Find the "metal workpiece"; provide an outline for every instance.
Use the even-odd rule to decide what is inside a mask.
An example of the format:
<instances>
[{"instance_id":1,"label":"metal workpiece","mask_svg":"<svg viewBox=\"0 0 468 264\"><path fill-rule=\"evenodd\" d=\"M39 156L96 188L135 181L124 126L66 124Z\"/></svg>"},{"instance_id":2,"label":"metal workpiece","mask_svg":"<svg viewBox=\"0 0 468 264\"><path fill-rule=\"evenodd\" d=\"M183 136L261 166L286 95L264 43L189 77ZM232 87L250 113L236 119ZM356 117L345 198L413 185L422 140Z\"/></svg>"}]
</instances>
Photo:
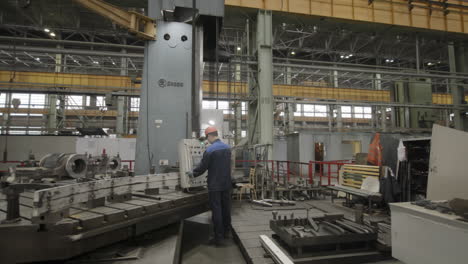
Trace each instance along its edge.
<instances>
[{"instance_id":1,"label":"metal workpiece","mask_svg":"<svg viewBox=\"0 0 468 264\"><path fill-rule=\"evenodd\" d=\"M82 154L52 153L44 156L39 162L39 166L46 169L51 170L52 175L55 175L60 178L64 177L68 177L76 179L85 178L87 174L88 164L88 157Z\"/></svg>"},{"instance_id":2,"label":"metal workpiece","mask_svg":"<svg viewBox=\"0 0 468 264\"><path fill-rule=\"evenodd\" d=\"M282 199L280 200L270 199L263 199L263 201L267 202L267 203L283 205L294 205L297 203L294 201Z\"/></svg>"},{"instance_id":3,"label":"metal workpiece","mask_svg":"<svg viewBox=\"0 0 468 264\"><path fill-rule=\"evenodd\" d=\"M366 250L370 248L371 244L377 240L377 232L372 228L345 219L343 214L326 214L319 217L311 217L286 219L281 219L281 216L276 219L270 220L270 228L278 235L279 239L283 242L292 250L291 254L301 256L318 254L325 247L329 247L337 251L342 246L345 248L351 248L359 250ZM337 252L331 252L328 254L334 254Z\"/></svg>"},{"instance_id":4,"label":"metal workpiece","mask_svg":"<svg viewBox=\"0 0 468 264\"><path fill-rule=\"evenodd\" d=\"M86 181L104 177L118 177L129 176L128 170L122 169L122 164L120 156L108 156L104 153L99 156L95 156L82 154L68 153L52 153L44 156L38 162L34 160L29 160L28 163L35 166L19 167L13 168L14 176L18 178L17 181L23 181L29 179L38 182L42 181L44 179L54 179L58 180L73 179L80 181Z\"/></svg>"},{"instance_id":5,"label":"metal workpiece","mask_svg":"<svg viewBox=\"0 0 468 264\"><path fill-rule=\"evenodd\" d=\"M260 235L260 241L262 246L268 253L274 261L275 263L288 264L292 264L294 263L289 256L287 256L275 242L267 236L265 235Z\"/></svg>"},{"instance_id":6,"label":"metal workpiece","mask_svg":"<svg viewBox=\"0 0 468 264\"><path fill-rule=\"evenodd\" d=\"M251 200L252 203L263 206L269 207L273 207L273 204L267 202L263 200Z\"/></svg>"}]
</instances>

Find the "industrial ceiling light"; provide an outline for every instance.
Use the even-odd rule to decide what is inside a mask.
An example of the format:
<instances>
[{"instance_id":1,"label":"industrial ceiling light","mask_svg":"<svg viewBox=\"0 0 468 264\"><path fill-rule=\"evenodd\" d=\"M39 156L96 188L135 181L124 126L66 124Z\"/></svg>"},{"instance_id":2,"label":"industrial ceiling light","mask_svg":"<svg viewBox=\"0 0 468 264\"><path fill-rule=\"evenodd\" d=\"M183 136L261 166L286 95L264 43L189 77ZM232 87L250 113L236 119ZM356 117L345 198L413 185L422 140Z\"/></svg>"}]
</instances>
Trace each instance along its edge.
<instances>
[{"instance_id":1,"label":"industrial ceiling light","mask_svg":"<svg viewBox=\"0 0 468 264\"><path fill-rule=\"evenodd\" d=\"M296 54L295 51L290 51L292 52L289 54L294 55Z\"/></svg>"},{"instance_id":2,"label":"industrial ceiling light","mask_svg":"<svg viewBox=\"0 0 468 264\"><path fill-rule=\"evenodd\" d=\"M46 28L44 28L44 31L47 33L51 32L50 31L50 29Z\"/></svg>"},{"instance_id":3,"label":"industrial ceiling light","mask_svg":"<svg viewBox=\"0 0 468 264\"><path fill-rule=\"evenodd\" d=\"M347 55L350 57L351 57L355 56L352 54Z\"/></svg>"},{"instance_id":4,"label":"industrial ceiling light","mask_svg":"<svg viewBox=\"0 0 468 264\"><path fill-rule=\"evenodd\" d=\"M215 125L215 122L213 120L209 120L208 123L211 125Z\"/></svg>"},{"instance_id":5,"label":"industrial ceiling light","mask_svg":"<svg viewBox=\"0 0 468 264\"><path fill-rule=\"evenodd\" d=\"M432 62L428 62L427 64L428 66L432 66L434 64Z\"/></svg>"},{"instance_id":6,"label":"industrial ceiling light","mask_svg":"<svg viewBox=\"0 0 468 264\"><path fill-rule=\"evenodd\" d=\"M241 47L237 47L237 51L240 51L241 49Z\"/></svg>"},{"instance_id":7,"label":"industrial ceiling light","mask_svg":"<svg viewBox=\"0 0 468 264\"><path fill-rule=\"evenodd\" d=\"M51 37L55 37L57 35L53 32L51 32L50 35Z\"/></svg>"},{"instance_id":8,"label":"industrial ceiling light","mask_svg":"<svg viewBox=\"0 0 468 264\"><path fill-rule=\"evenodd\" d=\"M39 59L41 58L37 57L34 59L39 62L41 60Z\"/></svg>"}]
</instances>

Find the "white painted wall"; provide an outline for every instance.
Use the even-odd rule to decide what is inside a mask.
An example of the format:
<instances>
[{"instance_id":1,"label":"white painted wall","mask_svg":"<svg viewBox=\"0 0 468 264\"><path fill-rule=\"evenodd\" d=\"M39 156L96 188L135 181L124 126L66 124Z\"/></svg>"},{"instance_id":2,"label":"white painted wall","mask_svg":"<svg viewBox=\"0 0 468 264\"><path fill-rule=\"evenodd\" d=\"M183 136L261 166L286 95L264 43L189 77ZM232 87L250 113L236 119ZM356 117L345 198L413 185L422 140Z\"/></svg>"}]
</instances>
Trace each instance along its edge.
<instances>
[{"instance_id":1,"label":"white painted wall","mask_svg":"<svg viewBox=\"0 0 468 264\"><path fill-rule=\"evenodd\" d=\"M0 152L2 161L6 144L7 148L7 161L18 161L27 160L29 152L32 152L37 160L50 153L77 153L84 154L101 155L103 149L106 149L106 153L110 156L120 154L122 160L135 160L135 150L136 138L89 138L70 136L0 136ZM0 163L0 170L6 170L16 164L4 164Z\"/></svg>"},{"instance_id":2,"label":"white painted wall","mask_svg":"<svg viewBox=\"0 0 468 264\"><path fill-rule=\"evenodd\" d=\"M49 153L75 153L75 147L76 137L72 136L15 136L11 135L9 136L0 136L0 150L1 160L4 160L4 155L5 147L6 145L7 157L7 161L16 161L27 160L30 152L34 154L36 159L40 159L45 155ZM0 164L0 170L6 170L14 164Z\"/></svg>"},{"instance_id":3,"label":"white painted wall","mask_svg":"<svg viewBox=\"0 0 468 264\"><path fill-rule=\"evenodd\" d=\"M96 156L101 155L105 148L107 156L115 156L119 154L122 160L135 160L135 154L136 138L88 138L76 138L76 153L83 154L87 153Z\"/></svg>"},{"instance_id":4,"label":"white painted wall","mask_svg":"<svg viewBox=\"0 0 468 264\"><path fill-rule=\"evenodd\" d=\"M320 142L324 143L325 152L324 155L324 160L327 161L349 159L352 148L350 144L343 143L343 141L361 141L362 151L366 152L369 146L372 135L372 133L361 133L357 132L351 133L339 133L327 132L317 133L305 132L303 133L299 133L299 149L295 150L299 152L299 162L307 162L311 160L315 160L314 144Z\"/></svg>"}]
</instances>

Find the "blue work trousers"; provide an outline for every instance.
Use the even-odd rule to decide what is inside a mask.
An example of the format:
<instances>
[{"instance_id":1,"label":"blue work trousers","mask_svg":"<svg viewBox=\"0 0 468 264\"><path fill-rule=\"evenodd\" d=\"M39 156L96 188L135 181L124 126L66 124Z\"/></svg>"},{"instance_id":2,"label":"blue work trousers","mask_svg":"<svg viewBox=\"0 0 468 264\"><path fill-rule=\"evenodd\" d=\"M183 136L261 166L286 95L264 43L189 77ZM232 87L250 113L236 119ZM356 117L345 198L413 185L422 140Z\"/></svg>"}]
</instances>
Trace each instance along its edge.
<instances>
[{"instance_id":1,"label":"blue work trousers","mask_svg":"<svg viewBox=\"0 0 468 264\"><path fill-rule=\"evenodd\" d=\"M214 228L214 240L221 241L226 233L231 231L231 189L223 191L209 191L209 202L210 208L212 212L212 221Z\"/></svg>"}]
</instances>

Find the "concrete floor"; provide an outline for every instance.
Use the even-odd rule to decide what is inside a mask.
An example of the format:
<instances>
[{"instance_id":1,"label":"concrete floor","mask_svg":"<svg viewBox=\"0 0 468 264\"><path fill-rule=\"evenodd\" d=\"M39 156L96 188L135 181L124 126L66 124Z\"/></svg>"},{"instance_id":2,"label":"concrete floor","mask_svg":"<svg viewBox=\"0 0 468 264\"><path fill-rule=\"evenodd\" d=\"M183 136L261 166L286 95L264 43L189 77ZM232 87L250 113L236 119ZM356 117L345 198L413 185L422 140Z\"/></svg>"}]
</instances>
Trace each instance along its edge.
<instances>
[{"instance_id":1,"label":"concrete floor","mask_svg":"<svg viewBox=\"0 0 468 264\"><path fill-rule=\"evenodd\" d=\"M118 256L125 256L130 257L139 255L140 257L122 261L109 261L106 263L125 264L135 264L172 263L178 235L179 225L175 224L162 229L146 234L131 241L122 242L96 251L81 257L68 261L67 264L80 263L93 263L93 260L112 258ZM182 252L182 263L187 264L209 264L214 263L239 264L246 263L239 248L232 239L225 240L225 246L216 248L207 244L212 232L210 221L211 213L207 212L188 219L184 225L184 230ZM402 264L402 262L395 260L387 260L389 261L374 262L380 264Z\"/></svg>"},{"instance_id":2,"label":"concrete floor","mask_svg":"<svg viewBox=\"0 0 468 264\"><path fill-rule=\"evenodd\" d=\"M97 263L97 260L110 259L120 256L132 257L138 255L139 257L134 259L114 261L106 261L106 263L125 264L141 264L172 263L178 237L179 225L175 224L159 230L148 233L131 241L122 242L96 251L86 255L68 261L67 264L90 263ZM232 239L225 240L223 246L219 247L214 247L207 244L212 234L212 229L210 224L211 214L207 212L188 219L184 222L184 229L182 249L182 264L213 264L217 263L234 264L241 264L245 263L244 259L239 248Z\"/></svg>"}]
</instances>

